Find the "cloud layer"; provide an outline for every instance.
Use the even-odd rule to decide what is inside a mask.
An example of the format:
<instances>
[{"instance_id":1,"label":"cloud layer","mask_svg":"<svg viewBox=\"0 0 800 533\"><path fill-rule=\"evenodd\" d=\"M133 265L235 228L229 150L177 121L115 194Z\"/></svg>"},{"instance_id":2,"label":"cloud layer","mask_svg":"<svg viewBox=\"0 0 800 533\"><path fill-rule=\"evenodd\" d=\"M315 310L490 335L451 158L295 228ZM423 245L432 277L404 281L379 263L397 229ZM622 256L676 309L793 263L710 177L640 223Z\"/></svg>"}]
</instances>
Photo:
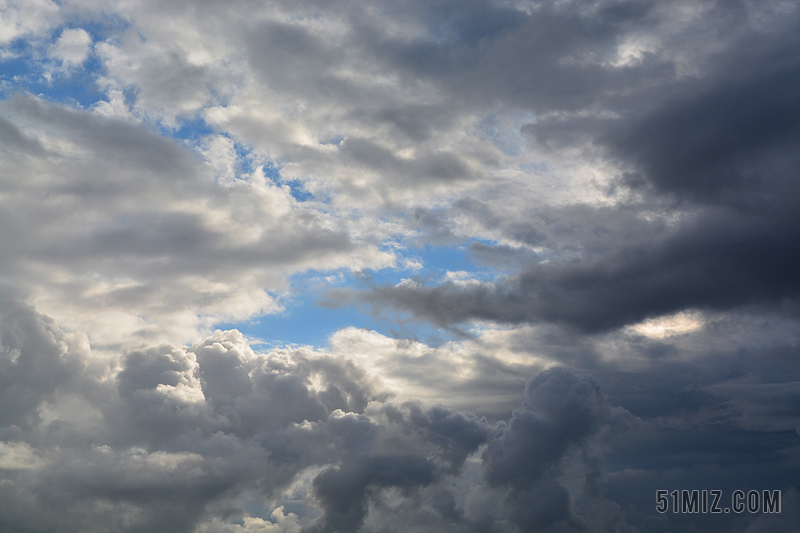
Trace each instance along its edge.
<instances>
[{"instance_id":1,"label":"cloud layer","mask_svg":"<svg viewBox=\"0 0 800 533\"><path fill-rule=\"evenodd\" d=\"M800 141L800 7L796 1L722 2L699 0L488 1L294 1L0 0L0 530L12 532L337 532L796 531L800 526L800 365L800 188L796 179ZM656 490L781 490L782 513L660 514L654 509Z\"/></svg>"}]
</instances>

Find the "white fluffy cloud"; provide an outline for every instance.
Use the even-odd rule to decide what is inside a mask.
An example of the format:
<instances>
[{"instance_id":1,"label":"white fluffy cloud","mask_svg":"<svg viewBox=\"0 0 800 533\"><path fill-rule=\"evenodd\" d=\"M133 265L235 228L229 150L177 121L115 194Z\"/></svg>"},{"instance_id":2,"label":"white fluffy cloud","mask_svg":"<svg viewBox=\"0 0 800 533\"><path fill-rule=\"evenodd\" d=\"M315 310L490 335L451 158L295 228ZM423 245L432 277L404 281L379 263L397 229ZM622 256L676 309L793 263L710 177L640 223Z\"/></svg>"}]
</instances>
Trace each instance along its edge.
<instances>
[{"instance_id":1,"label":"white fluffy cloud","mask_svg":"<svg viewBox=\"0 0 800 533\"><path fill-rule=\"evenodd\" d=\"M27 35L45 32L61 21L61 14L58 4L50 0L34 0L22 2L11 0L1 0L0 5L0 44L6 46L16 39Z\"/></svg>"},{"instance_id":2,"label":"white fluffy cloud","mask_svg":"<svg viewBox=\"0 0 800 533\"><path fill-rule=\"evenodd\" d=\"M49 52L50 57L60 62L63 69L80 66L86 60L90 52L92 40L90 35L82 28L64 30L51 48Z\"/></svg>"}]
</instances>

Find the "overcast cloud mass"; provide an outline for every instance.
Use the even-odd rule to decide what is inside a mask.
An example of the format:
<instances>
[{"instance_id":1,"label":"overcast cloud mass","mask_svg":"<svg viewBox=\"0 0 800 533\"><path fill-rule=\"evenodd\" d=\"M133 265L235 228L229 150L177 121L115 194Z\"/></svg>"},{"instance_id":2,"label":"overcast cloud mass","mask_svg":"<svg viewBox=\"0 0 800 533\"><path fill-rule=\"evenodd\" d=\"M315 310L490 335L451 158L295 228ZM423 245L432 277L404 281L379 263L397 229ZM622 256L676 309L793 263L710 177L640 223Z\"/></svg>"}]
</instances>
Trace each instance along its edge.
<instances>
[{"instance_id":1,"label":"overcast cloud mass","mask_svg":"<svg viewBox=\"0 0 800 533\"><path fill-rule=\"evenodd\" d=\"M198 0L0 0L0 532L253 533L799 532L800 524L800 5L799 1L511 0L342 1ZM658 513L656 490L721 490L721 507L731 507L733 491L781 491L781 512Z\"/></svg>"}]
</instances>

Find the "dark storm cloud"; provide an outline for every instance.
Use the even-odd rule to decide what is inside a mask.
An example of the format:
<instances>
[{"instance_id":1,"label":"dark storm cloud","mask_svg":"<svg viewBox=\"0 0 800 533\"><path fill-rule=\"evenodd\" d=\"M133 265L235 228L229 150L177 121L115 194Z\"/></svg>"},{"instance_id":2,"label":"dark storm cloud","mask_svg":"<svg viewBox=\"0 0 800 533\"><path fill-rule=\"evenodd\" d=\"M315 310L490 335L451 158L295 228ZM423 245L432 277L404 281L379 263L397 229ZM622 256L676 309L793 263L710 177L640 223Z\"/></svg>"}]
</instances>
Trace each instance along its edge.
<instances>
[{"instance_id":1,"label":"dark storm cloud","mask_svg":"<svg viewBox=\"0 0 800 533\"><path fill-rule=\"evenodd\" d=\"M347 451L340 466L323 471L314 481L314 490L324 511L323 519L311 528L316 531L354 531L359 528L367 512L367 497L377 495L382 488L394 487L413 497L418 489L433 484L448 475L458 475L465 461L488 437L490 428L486 421L471 414L441 406L425 409L418 404L411 403L396 407L388 404L381 409L389 423L381 428L364 417L358 417L350 414L329 419L329 426L333 434L345 439ZM441 503L433 507L448 519L454 519L455 508Z\"/></svg>"},{"instance_id":2,"label":"dark storm cloud","mask_svg":"<svg viewBox=\"0 0 800 533\"><path fill-rule=\"evenodd\" d=\"M797 322L787 318L779 311L755 307L740 313L724 313L706 318L707 324L691 333L649 339L626 330L605 334L594 344L589 336L577 336L548 324L544 333L524 335L518 342L532 344L531 351L548 354L579 372L591 372L612 405L623 406L639 420L628 431L610 440L614 443L607 448L601 478L605 480L605 497L623 505L625 521L645 531L692 531L692 527L719 533L747 528L745 519L736 525L728 514L723 518L675 516L658 524L652 511L652 495L659 489L717 489L729 494L742 485L758 490L781 490L788 495L796 484L800 440L796 428L799 414L795 393L800 375L798 344L796 340ZM775 531L793 531L798 522L790 511L775 519ZM625 509L623 501L635 507ZM778 324L785 320L786 331Z\"/></svg>"},{"instance_id":3,"label":"dark storm cloud","mask_svg":"<svg viewBox=\"0 0 800 533\"><path fill-rule=\"evenodd\" d=\"M512 510L511 519L524 531L553 529L560 531L581 531L586 527L570 508L570 495L557 479L562 467L561 462L572 447L581 447L586 440L602 431L617 433L627 430L636 420L626 410L612 408L599 386L590 376L580 377L568 370L557 367L540 374L526 384L521 408L514 411L508 425L500 425L483 455L485 477L491 485L510 487L508 500ZM602 497L589 491L589 497ZM587 457L582 460L591 462Z\"/></svg>"},{"instance_id":4,"label":"dark storm cloud","mask_svg":"<svg viewBox=\"0 0 800 533\"><path fill-rule=\"evenodd\" d=\"M463 198L455 204L458 209L532 246L544 246L547 262L534 263L497 282L466 286L452 281L434 286L410 283L397 286L377 286L355 297L378 307L392 307L446 328L475 318L513 324L546 321L567 324L588 331L600 331L691 308L725 310L756 303L776 305L800 292L800 187L796 178L800 135L800 65L793 51L797 48L796 32L769 34L748 33L704 63L708 72L682 80L674 80L648 92L655 104L644 105L638 97L606 103L618 107L619 118L604 119L588 129L580 122L580 130L620 163L634 168L616 186L647 193L644 199L610 208L574 206L557 210L534 207L527 217L511 217L478 199ZM677 214L677 222L670 224L644 223L641 219L648 209ZM499 246L493 251L483 247L480 258L485 263L492 254L502 262L507 251ZM522 128L532 136L547 135L532 125ZM572 142L567 128L563 142ZM630 15L623 10L618 13L623 20ZM601 83L591 89L603 93Z\"/></svg>"},{"instance_id":5,"label":"dark storm cloud","mask_svg":"<svg viewBox=\"0 0 800 533\"><path fill-rule=\"evenodd\" d=\"M800 290L800 216L785 211L783 219L755 221L728 213L703 216L668 238L649 244L625 247L594 261L583 263L533 265L504 281L468 286L450 282L434 286L412 283L395 286L377 286L357 295L359 299L380 307L389 306L445 327L472 319L517 323L546 321L570 325L586 331L600 331L635 323L648 318L692 308L726 310L749 304L779 304L786 298L796 298ZM331 297L349 298L345 292Z\"/></svg>"},{"instance_id":6,"label":"dark storm cloud","mask_svg":"<svg viewBox=\"0 0 800 533\"><path fill-rule=\"evenodd\" d=\"M414 3L406 14L397 13L401 20L409 15L419 19L435 38L426 42L394 38L378 33L364 24L357 43L375 54L384 65L389 64L410 79L432 81L467 105L484 105L496 99L539 112L556 109L579 109L595 103L598 93L611 94L631 85L672 75L672 67L667 63L657 61L614 71L594 62L584 62L583 57L604 58L615 53L618 38L633 24L648 23L647 16L653 4L638 2L595 3L586 6L570 3L538 3L528 13L487 2Z\"/></svg>"},{"instance_id":7,"label":"dark storm cloud","mask_svg":"<svg viewBox=\"0 0 800 533\"><path fill-rule=\"evenodd\" d=\"M749 36L719 58L720 65L713 66L709 78L683 82L657 109L617 127L618 131L599 138L618 157L634 163L638 173L627 178L635 188L637 177L652 185L658 193L672 193L695 200L728 203L747 202L742 196L797 194L796 169L798 165L797 147L800 143L800 63L795 52L800 44L796 32L776 38Z\"/></svg>"}]
</instances>

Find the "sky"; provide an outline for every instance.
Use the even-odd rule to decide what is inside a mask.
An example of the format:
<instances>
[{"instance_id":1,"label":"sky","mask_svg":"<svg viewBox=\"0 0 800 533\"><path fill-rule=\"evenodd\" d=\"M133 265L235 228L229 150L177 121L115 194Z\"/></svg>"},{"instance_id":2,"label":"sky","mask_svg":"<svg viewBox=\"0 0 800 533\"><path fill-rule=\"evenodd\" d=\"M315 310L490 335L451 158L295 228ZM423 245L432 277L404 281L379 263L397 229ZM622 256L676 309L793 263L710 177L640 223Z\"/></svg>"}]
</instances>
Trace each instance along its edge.
<instances>
[{"instance_id":1,"label":"sky","mask_svg":"<svg viewBox=\"0 0 800 533\"><path fill-rule=\"evenodd\" d=\"M239 533L800 532L800 38L800 1L785 0L348 0L0 0L0 532ZM675 511L671 491L720 491L722 513ZM781 512L731 511L736 491L780 492ZM667 491L668 512L657 511L658 490Z\"/></svg>"}]
</instances>

